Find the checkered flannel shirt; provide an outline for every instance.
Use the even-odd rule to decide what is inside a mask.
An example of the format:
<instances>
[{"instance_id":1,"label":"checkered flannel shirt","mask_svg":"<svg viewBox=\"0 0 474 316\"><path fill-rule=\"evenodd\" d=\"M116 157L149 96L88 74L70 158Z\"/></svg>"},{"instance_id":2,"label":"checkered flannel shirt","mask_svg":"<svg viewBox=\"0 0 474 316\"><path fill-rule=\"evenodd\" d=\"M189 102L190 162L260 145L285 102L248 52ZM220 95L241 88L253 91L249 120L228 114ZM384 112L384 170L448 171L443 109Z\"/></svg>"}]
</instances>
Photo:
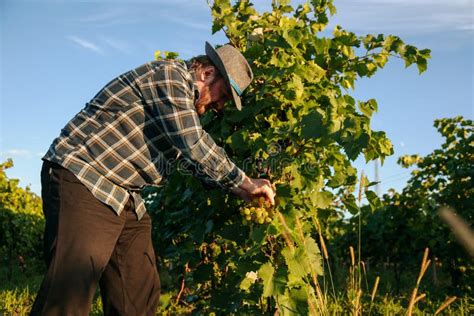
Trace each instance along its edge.
<instances>
[{"instance_id":1,"label":"checkered flannel shirt","mask_svg":"<svg viewBox=\"0 0 474 316\"><path fill-rule=\"evenodd\" d=\"M174 162L179 158L184 158L191 166L197 176L229 189L240 185L244 178L244 172L235 165L224 152L202 128L194 104L198 92L193 70L189 70L185 63L176 61L154 61L127 72L108 83L62 130L59 137L55 139L43 159L59 164L73 173L92 193L97 199L110 206L120 215L130 196L133 198L138 219L141 219L146 211L144 203L138 192L147 185L159 185L169 173Z\"/></svg>"}]
</instances>

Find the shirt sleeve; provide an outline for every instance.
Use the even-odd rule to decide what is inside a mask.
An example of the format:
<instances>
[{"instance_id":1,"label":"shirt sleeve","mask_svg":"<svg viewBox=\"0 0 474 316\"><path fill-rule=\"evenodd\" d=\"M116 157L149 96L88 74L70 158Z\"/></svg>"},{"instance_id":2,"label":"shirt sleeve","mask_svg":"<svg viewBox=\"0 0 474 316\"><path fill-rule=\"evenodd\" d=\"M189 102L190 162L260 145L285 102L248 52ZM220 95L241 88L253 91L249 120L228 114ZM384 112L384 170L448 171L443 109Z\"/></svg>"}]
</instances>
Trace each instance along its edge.
<instances>
[{"instance_id":1,"label":"shirt sleeve","mask_svg":"<svg viewBox=\"0 0 474 316\"><path fill-rule=\"evenodd\" d=\"M193 83L189 73L173 63L162 64L155 72L152 78L156 94L153 104L153 110L158 126L172 145L176 147L181 153L183 158L193 165L194 174L200 178L214 181L226 188L233 188L241 185L246 174L232 162L223 148L219 147L210 136L202 127L194 105L194 98Z\"/></svg>"}]
</instances>

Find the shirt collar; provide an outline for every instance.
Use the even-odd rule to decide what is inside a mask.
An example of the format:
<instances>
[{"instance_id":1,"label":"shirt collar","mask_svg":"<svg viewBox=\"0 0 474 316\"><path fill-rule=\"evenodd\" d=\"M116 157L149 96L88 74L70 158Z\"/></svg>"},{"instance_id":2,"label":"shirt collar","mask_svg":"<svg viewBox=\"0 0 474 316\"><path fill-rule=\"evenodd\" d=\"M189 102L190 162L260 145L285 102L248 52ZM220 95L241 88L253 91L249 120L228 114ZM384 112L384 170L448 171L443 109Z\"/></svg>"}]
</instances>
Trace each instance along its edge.
<instances>
[{"instance_id":1,"label":"shirt collar","mask_svg":"<svg viewBox=\"0 0 474 316\"><path fill-rule=\"evenodd\" d=\"M193 68L192 70L188 64L188 71L191 76L193 82L193 86L194 94L195 101L198 100L200 95L197 83L197 79L196 74Z\"/></svg>"}]
</instances>

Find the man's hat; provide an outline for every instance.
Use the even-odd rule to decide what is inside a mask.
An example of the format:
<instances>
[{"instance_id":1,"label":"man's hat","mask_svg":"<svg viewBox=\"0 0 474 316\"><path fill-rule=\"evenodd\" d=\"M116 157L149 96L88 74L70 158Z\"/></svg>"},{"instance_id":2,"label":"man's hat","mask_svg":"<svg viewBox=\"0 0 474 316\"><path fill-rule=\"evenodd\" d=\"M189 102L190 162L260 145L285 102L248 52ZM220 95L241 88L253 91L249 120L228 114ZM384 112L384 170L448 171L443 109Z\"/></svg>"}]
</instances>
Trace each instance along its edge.
<instances>
[{"instance_id":1,"label":"man's hat","mask_svg":"<svg viewBox=\"0 0 474 316\"><path fill-rule=\"evenodd\" d=\"M216 49L215 49L207 41L205 47L205 52L208 57L222 75L230 84L234 102L238 110L241 110L241 101L240 97L245 89L249 86L253 78L253 73L247 61L238 49L230 45L225 45Z\"/></svg>"}]
</instances>

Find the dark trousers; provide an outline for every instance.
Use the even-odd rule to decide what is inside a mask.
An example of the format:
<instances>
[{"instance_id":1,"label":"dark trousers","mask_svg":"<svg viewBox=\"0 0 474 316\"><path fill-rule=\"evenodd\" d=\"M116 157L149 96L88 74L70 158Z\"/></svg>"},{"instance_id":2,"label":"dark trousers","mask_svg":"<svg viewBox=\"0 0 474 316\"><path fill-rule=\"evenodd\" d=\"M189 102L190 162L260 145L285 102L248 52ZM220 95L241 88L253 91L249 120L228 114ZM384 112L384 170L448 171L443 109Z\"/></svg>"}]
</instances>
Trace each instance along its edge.
<instances>
[{"instance_id":1,"label":"dark trousers","mask_svg":"<svg viewBox=\"0 0 474 316\"><path fill-rule=\"evenodd\" d=\"M160 285L151 238L151 219L147 213L139 222L133 210L133 203L129 202L125 210L118 216L113 209L97 200L87 188L69 171L55 164L45 162L41 171L43 210L46 221L44 240L44 248L46 263L48 268L32 309L31 315L89 315L92 302L99 283L105 315L154 315L160 295Z\"/></svg>"}]
</instances>

